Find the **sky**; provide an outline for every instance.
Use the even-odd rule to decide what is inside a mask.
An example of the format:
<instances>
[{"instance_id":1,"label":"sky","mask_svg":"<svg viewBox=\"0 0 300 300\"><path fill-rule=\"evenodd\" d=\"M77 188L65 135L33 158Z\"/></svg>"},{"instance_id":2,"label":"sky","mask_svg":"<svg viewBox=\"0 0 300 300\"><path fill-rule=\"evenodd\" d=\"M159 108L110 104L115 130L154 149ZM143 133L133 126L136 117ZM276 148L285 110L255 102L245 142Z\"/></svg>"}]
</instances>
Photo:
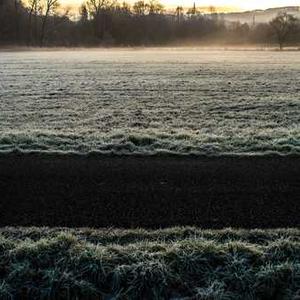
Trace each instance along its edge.
<instances>
[{"instance_id":1,"label":"sky","mask_svg":"<svg viewBox=\"0 0 300 300\"><path fill-rule=\"evenodd\" d=\"M196 6L203 7L212 5L218 7L227 7L231 10L245 10L260 9L264 9L273 7L290 6L300 6L300 0L251 0L247 1L235 0L195 0ZM194 0L161 0L159 1L167 7L172 7L180 5L184 7L188 7L193 5ZM61 4L74 5L79 4L83 2L83 0L60 0ZM134 0L125 1L129 3L135 2Z\"/></svg>"}]
</instances>

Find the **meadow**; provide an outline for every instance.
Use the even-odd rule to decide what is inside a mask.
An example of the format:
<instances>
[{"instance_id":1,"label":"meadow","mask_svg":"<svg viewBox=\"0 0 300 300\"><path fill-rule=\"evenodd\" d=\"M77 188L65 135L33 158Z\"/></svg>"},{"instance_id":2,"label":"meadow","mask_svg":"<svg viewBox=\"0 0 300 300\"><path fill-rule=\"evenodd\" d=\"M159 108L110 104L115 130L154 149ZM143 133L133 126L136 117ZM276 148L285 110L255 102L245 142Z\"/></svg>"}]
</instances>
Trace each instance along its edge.
<instances>
[{"instance_id":1,"label":"meadow","mask_svg":"<svg viewBox=\"0 0 300 300\"><path fill-rule=\"evenodd\" d=\"M300 52L203 50L190 48L160 48L155 49L121 49L46 51L0 52L0 151L5 152L15 151L26 152L36 151L88 153L92 152L122 154L156 154L160 153L220 155L225 154L259 154L272 153L287 154L300 152L300 105L299 96Z\"/></svg>"}]
</instances>

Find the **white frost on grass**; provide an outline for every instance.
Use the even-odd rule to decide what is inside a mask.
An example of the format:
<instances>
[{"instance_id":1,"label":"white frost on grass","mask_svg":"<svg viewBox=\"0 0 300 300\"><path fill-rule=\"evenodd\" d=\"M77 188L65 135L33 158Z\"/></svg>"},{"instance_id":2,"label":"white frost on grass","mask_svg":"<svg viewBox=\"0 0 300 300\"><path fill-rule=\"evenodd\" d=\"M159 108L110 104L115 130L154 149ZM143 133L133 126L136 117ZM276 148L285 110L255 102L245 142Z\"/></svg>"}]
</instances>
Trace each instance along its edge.
<instances>
[{"instance_id":1,"label":"white frost on grass","mask_svg":"<svg viewBox=\"0 0 300 300\"><path fill-rule=\"evenodd\" d=\"M242 154L276 152L283 154L300 152L300 53L296 52L224 51L202 51L183 49L123 50L108 50L0 53L0 151L9 151L17 149L24 151L54 151L86 153L93 151L120 153L139 153L150 154L164 152L183 154L212 154L235 153Z\"/></svg>"}]
</instances>

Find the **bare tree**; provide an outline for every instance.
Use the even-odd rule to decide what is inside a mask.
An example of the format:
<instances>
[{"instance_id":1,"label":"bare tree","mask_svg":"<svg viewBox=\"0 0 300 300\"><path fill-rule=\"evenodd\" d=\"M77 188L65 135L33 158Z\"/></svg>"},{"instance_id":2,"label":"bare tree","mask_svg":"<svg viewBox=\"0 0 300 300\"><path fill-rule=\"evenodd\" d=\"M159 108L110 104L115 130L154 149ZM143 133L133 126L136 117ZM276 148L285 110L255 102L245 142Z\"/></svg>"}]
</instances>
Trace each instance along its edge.
<instances>
[{"instance_id":1,"label":"bare tree","mask_svg":"<svg viewBox=\"0 0 300 300\"><path fill-rule=\"evenodd\" d=\"M121 7L120 7L122 12L125 13L130 14L131 10L131 8L130 4L124 1L123 0Z\"/></svg>"},{"instance_id":2,"label":"bare tree","mask_svg":"<svg viewBox=\"0 0 300 300\"><path fill-rule=\"evenodd\" d=\"M15 17L15 40L18 41L19 37L19 28L20 30L19 21L19 7L21 3L20 0L14 0Z\"/></svg>"},{"instance_id":3,"label":"bare tree","mask_svg":"<svg viewBox=\"0 0 300 300\"><path fill-rule=\"evenodd\" d=\"M40 42L41 46L43 46L45 35L45 31L48 18L51 13L54 13L59 6L59 0L44 0L46 1L45 6L45 11L43 16L41 32Z\"/></svg>"},{"instance_id":4,"label":"bare tree","mask_svg":"<svg viewBox=\"0 0 300 300\"><path fill-rule=\"evenodd\" d=\"M141 16L142 16L148 13L149 6L145 1L141 0L136 2L135 2L133 6L133 11L136 15Z\"/></svg>"},{"instance_id":5,"label":"bare tree","mask_svg":"<svg viewBox=\"0 0 300 300\"><path fill-rule=\"evenodd\" d=\"M80 10L80 18L73 18L68 7L63 6L58 10L58 0L0 0L0 45L10 45L14 43L20 45L27 41L29 45L45 44L52 45L97 45L103 43L121 45L164 44L170 42L179 42L189 40L202 41L202 39L215 42L219 38L226 43L251 43L268 44L275 41L279 43L280 50L288 43L295 45L300 44L300 24L298 19L286 14L279 15L269 23L256 24L252 26L245 24L226 22L217 13L214 7L209 7L210 17L201 14L195 5L186 12L179 6L173 13L165 12L157 0L139 0L131 6L116 0L85 0Z\"/></svg>"},{"instance_id":6,"label":"bare tree","mask_svg":"<svg viewBox=\"0 0 300 300\"><path fill-rule=\"evenodd\" d=\"M105 0L88 0L87 3L87 7L90 15L92 16L94 24L96 38L103 39L105 30L106 30L106 17L107 19L106 12L115 6L115 1Z\"/></svg>"},{"instance_id":7,"label":"bare tree","mask_svg":"<svg viewBox=\"0 0 300 300\"><path fill-rule=\"evenodd\" d=\"M88 11L85 3L83 3L80 8L79 10L80 16L80 22L84 24L86 24L88 21Z\"/></svg>"},{"instance_id":8,"label":"bare tree","mask_svg":"<svg viewBox=\"0 0 300 300\"><path fill-rule=\"evenodd\" d=\"M177 6L176 10L176 14L177 22L179 25L181 21L182 20L184 11L182 6Z\"/></svg>"},{"instance_id":9,"label":"bare tree","mask_svg":"<svg viewBox=\"0 0 300 300\"><path fill-rule=\"evenodd\" d=\"M87 7L89 10L91 14L94 17L100 14L101 11L105 6L106 8L107 0L88 0L87 3Z\"/></svg>"},{"instance_id":10,"label":"bare tree","mask_svg":"<svg viewBox=\"0 0 300 300\"><path fill-rule=\"evenodd\" d=\"M162 4L155 0L150 0L149 4L148 5L149 9L149 13L150 15L157 14L162 14L164 12L164 8Z\"/></svg>"},{"instance_id":11,"label":"bare tree","mask_svg":"<svg viewBox=\"0 0 300 300\"><path fill-rule=\"evenodd\" d=\"M291 32L295 29L297 20L295 17L286 13L282 13L284 14L280 14L270 22L270 25L275 33L281 51L283 49L285 42L286 44L287 39Z\"/></svg>"},{"instance_id":12,"label":"bare tree","mask_svg":"<svg viewBox=\"0 0 300 300\"><path fill-rule=\"evenodd\" d=\"M40 4L41 0L29 0L28 3L29 12L28 17L28 43L31 44L32 42L33 35L32 24L32 20L34 16L34 32L36 37L37 29L37 18L38 12L40 8Z\"/></svg>"}]
</instances>

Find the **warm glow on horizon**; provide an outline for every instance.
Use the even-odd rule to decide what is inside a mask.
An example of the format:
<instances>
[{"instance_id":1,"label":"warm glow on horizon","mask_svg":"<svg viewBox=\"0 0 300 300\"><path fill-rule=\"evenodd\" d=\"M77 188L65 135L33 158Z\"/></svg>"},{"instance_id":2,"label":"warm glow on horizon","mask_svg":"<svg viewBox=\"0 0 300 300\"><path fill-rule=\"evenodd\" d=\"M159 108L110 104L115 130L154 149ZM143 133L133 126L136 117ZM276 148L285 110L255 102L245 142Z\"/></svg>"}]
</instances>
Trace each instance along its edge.
<instances>
[{"instance_id":1,"label":"warm glow on horizon","mask_svg":"<svg viewBox=\"0 0 300 300\"><path fill-rule=\"evenodd\" d=\"M290 6L299 6L300 4L299 0L272 0L266 1L256 0L248 1L248 2L237 0L195 0L196 6L200 7L211 6L222 7L221 11L228 10L234 11L241 10L263 9L275 7ZM173 7L178 6L189 7L193 5L194 1L192 0L161 0L160 2L167 7ZM85 0L59 0L64 5L80 5ZM131 3L135 2L135 0L128 0L127 2ZM120 1L123 2L123 0Z\"/></svg>"}]
</instances>

